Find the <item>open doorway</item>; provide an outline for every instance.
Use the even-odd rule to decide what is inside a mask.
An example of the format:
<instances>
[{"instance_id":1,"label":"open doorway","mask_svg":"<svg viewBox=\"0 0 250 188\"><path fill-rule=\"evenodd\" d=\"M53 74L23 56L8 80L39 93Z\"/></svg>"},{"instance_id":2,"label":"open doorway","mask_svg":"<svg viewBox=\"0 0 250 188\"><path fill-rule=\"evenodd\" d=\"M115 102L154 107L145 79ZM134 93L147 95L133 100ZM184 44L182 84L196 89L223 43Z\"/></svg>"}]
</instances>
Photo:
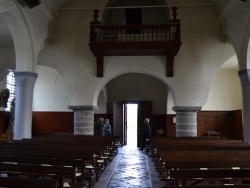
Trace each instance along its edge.
<instances>
[{"instance_id":1,"label":"open doorway","mask_svg":"<svg viewBox=\"0 0 250 188\"><path fill-rule=\"evenodd\" d=\"M126 104L127 116L126 115L127 119L127 146L130 147L137 147L137 130L138 124L137 126L138 112L138 104Z\"/></svg>"},{"instance_id":2,"label":"open doorway","mask_svg":"<svg viewBox=\"0 0 250 188\"><path fill-rule=\"evenodd\" d=\"M122 146L128 145L127 144L127 139L134 138L134 141L130 141L134 144L138 143L137 144L137 148L141 146L141 128L142 128L145 117L152 119L152 101L134 101L132 102L125 101L121 102L114 102L113 105L113 135L115 136L119 136L120 142ZM137 131L131 131L132 135L131 136L127 134L127 117L128 117L127 113L131 113L129 112L133 113L133 117L137 117L137 121L134 121L137 123L135 123ZM127 105L130 104L137 104L137 110L135 111L131 110L127 110ZM137 136L133 136L134 133Z\"/></svg>"}]
</instances>

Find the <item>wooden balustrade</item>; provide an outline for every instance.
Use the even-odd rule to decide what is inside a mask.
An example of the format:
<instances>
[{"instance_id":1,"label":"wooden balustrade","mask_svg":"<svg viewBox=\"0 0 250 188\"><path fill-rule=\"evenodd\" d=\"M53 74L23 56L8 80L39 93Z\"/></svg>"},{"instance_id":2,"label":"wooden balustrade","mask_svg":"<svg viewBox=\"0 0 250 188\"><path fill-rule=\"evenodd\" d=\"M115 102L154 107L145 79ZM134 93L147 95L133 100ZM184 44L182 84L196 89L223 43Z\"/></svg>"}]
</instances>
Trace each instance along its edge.
<instances>
[{"instance_id":1,"label":"wooden balustrade","mask_svg":"<svg viewBox=\"0 0 250 188\"><path fill-rule=\"evenodd\" d=\"M168 77L173 77L173 70L174 56L176 56L179 50L181 45L180 28L180 20L176 19L176 12L177 8L173 6L172 11L173 19L169 20L169 24L155 25L156 24L150 25L101 25L101 22L97 20L98 16L98 10L94 10L94 21L90 21L90 39L89 43L90 49L96 58L97 68L97 77L103 77L103 67L104 56L122 56L127 55L131 56L140 55L166 55L166 73Z\"/></svg>"}]
</instances>

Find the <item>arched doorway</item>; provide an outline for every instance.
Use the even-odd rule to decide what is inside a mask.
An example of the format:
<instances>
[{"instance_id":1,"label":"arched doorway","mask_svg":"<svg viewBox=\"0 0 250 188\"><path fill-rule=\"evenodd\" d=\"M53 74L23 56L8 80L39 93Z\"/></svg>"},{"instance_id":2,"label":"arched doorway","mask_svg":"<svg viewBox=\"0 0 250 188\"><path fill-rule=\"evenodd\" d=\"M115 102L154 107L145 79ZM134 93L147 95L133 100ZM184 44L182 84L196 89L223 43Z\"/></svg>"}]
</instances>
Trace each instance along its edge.
<instances>
[{"instance_id":1,"label":"arched doorway","mask_svg":"<svg viewBox=\"0 0 250 188\"><path fill-rule=\"evenodd\" d=\"M168 105L167 107L168 102L167 102L169 90L165 84L159 80L151 76L145 74L133 73L128 73L119 76L113 79L105 86L107 97L107 113L112 117L113 131L113 135L120 136L121 138L122 145L127 145L127 140L129 139L127 136L127 114L128 116L127 107L128 104L138 104L137 115L137 133L137 137L136 141L138 146L140 145L140 139L141 127L143 124L145 117L149 118L153 128L151 133L154 135L158 127L166 128L166 121L159 121L158 116L162 115L166 116Z\"/></svg>"}]
</instances>

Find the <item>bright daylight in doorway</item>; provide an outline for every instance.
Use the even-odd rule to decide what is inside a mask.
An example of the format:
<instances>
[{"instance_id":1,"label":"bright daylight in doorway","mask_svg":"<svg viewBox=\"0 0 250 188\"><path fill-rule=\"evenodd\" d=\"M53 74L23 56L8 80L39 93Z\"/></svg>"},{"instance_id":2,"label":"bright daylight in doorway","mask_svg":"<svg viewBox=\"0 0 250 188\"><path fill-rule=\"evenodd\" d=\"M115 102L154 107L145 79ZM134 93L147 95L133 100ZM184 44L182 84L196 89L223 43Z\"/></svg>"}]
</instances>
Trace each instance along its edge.
<instances>
[{"instance_id":1,"label":"bright daylight in doorway","mask_svg":"<svg viewBox=\"0 0 250 188\"><path fill-rule=\"evenodd\" d=\"M136 104L127 104L127 146L132 147L137 147L137 113L138 105Z\"/></svg>"}]
</instances>

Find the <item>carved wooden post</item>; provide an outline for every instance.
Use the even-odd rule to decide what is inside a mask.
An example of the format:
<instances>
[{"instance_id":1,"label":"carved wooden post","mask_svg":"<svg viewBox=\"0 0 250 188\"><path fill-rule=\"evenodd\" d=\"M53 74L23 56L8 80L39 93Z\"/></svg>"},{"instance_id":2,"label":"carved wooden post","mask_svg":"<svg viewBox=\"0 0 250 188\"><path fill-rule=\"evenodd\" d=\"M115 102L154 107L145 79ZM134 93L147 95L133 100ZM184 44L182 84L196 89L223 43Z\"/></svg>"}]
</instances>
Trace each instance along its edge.
<instances>
[{"instance_id":1,"label":"carved wooden post","mask_svg":"<svg viewBox=\"0 0 250 188\"><path fill-rule=\"evenodd\" d=\"M179 41L180 43L180 21L181 20L177 19L177 7L172 7L172 15L173 17L170 21L170 23L175 24L175 28L173 33L171 33L171 36L173 36L175 41Z\"/></svg>"},{"instance_id":2,"label":"carved wooden post","mask_svg":"<svg viewBox=\"0 0 250 188\"><path fill-rule=\"evenodd\" d=\"M99 14L98 16L99 10L97 9L94 10L94 14L93 18L94 16L94 21L91 21L90 24L90 41L92 42L97 41L98 38L99 28L101 22L97 20L99 16Z\"/></svg>"}]
</instances>

